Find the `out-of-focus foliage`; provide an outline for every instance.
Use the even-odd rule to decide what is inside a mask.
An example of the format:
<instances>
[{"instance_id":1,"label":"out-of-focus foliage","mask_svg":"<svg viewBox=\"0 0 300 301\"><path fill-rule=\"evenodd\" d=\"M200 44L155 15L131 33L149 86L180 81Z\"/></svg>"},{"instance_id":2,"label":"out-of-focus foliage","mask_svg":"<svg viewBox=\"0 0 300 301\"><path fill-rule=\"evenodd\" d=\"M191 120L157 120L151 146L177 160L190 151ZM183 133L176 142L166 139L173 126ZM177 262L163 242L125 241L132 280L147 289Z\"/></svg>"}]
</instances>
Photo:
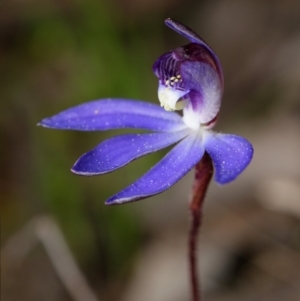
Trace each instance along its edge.
<instances>
[{"instance_id":1,"label":"out-of-focus foliage","mask_svg":"<svg viewBox=\"0 0 300 301\"><path fill-rule=\"evenodd\" d=\"M157 38L160 26L149 29L149 25L146 21L139 26L129 24L125 26L117 23L119 11L110 3L101 1L46 1L42 3L38 1L13 2L3 3L1 21L1 137L1 180L2 184L1 201L2 226L4 230L3 239L7 238L26 221L36 214L51 213L57 218L77 258L87 269L90 264L92 269L98 270L106 278L121 271L133 255L140 237L140 228L136 217L126 208L107 208L103 206L105 198L130 182L141 172L136 169L124 169L116 174L90 179L76 177L69 172L70 167L81 154L107 137L112 133L84 133L49 131L35 126L39 120L66 108L86 101L103 97L123 97L155 99L156 81L151 72L152 62L157 54ZM145 169L151 165L150 160L141 162L137 168Z\"/></svg>"}]
</instances>

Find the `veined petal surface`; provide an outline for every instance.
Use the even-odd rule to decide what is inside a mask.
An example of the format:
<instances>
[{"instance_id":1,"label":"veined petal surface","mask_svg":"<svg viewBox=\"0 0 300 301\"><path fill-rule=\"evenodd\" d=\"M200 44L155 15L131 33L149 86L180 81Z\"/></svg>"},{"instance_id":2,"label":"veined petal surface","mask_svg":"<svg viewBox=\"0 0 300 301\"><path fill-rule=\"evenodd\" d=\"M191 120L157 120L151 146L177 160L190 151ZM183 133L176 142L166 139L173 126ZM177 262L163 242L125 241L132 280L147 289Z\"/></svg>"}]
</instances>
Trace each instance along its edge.
<instances>
[{"instance_id":1,"label":"veined petal surface","mask_svg":"<svg viewBox=\"0 0 300 301\"><path fill-rule=\"evenodd\" d=\"M43 119L39 124L39 125L50 128L70 130L91 131L128 128L134 128L165 132L181 130L185 128L182 118L177 114L173 112L167 112L159 106L154 104L139 101L122 99L103 99L85 103L71 108L51 117Z\"/></svg>"},{"instance_id":2,"label":"veined petal surface","mask_svg":"<svg viewBox=\"0 0 300 301\"><path fill-rule=\"evenodd\" d=\"M176 145L163 159L153 167L144 175L135 182L120 192L110 198L106 202L107 205L118 204L135 201L160 193L171 187L193 168L201 159L204 153L204 149L202 145L202 138L200 134L196 132L194 132L188 136Z\"/></svg>"},{"instance_id":3,"label":"veined petal surface","mask_svg":"<svg viewBox=\"0 0 300 301\"><path fill-rule=\"evenodd\" d=\"M186 61L181 67L181 73L184 79L184 82L187 88L191 91L189 95L192 103L193 111L197 112L198 118L200 123L207 123L214 119L220 110L222 94L222 88L220 80L218 75L216 71L209 65L205 63L193 62Z\"/></svg>"},{"instance_id":4,"label":"veined petal surface","mask_svg":"<svg viewBox=\"0 0 300 301\"><path fill-rule=\"evenodd\" d=\"M72 172L80 175L91 176L107 173L122 167L131 161L148 154L155 152L179 141L189 134L189 129L177 132L163 133L135 134L126 134L114 137L103 142L92 150L81 156L72 168Z\"/></svg>"},{"instance_id":5,"label":"veined petal surface","mask_svg":"<svg viewBox=\"0 0 300 301\"><path fill-rule=\"evenodd\" d=\"M220 62L216 54L215 53L207 43L196 33L191 29L185 25L177 21L176 21L169 18L165 20L165 24L170 28L187 39L192 42L197 43L205 48L210 54L213 58L217 67L218 74L219 74L222 85L224 83L222 67Z\"/></svg>"},{"instance_id":6,"label":"veined petal surface","mask_svg":"<svg viewBox=\"0 0 300 301\"><path fill-rule=\"evenodd\" d=\"M244 138L236 135L226 134L218 134L211 132L207 132L204 139L204 145L205 149L212 159L214 164L215 170L215 181L220 184L225 184L233 180L247 167L251 160L253 156L253 148L250 142Z\"/></svg>"}]
</instances>

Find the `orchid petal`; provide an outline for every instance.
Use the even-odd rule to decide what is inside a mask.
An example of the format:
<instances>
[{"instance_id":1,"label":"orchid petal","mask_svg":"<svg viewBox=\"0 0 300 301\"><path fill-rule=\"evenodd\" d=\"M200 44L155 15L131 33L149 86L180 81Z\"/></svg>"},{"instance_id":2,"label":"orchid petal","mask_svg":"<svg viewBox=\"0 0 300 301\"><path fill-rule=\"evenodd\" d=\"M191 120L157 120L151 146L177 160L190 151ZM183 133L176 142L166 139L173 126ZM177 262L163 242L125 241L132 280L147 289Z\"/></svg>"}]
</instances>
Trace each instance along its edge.
<instances>
[{"instance_id":1,"label":"orchid petal","mask_svg":"<svg viewBox=\"0 0 300 301\"><path fill-rule=\"evenodd\" d=\"M223 85L224 80L223 79L223 73L221 64L217 56L208 44L196 33L191 29L185 25L177 21L176 21L169 18L165 20L165 24L170 28L181 35L189 40L189 41L200 44L203 47L210 53L213 58L217 68L218 73L220 77L222 85Z\"/></svg>"},{"instance_id":2,"label":"orchid petal","mask_svg":"<svg viewBox=\"0 0 300 301\"><path fill-rule=\"evenodd\" d=\"M205 149L212 159L213 161L216 172L215 173L215 181L220 184L225 184L233 180L247 167L251 160L253 156L253 148L249 141L242 137L234 135L228 134L218 134L211 132L206 132L204 139L204 145Z\"/></svg>"},{"instance_id":3,"label":"orchid petal","mask_svg":"<svg viewBox=\"0 0 300 301\"><path fill-rule=\"evenodd\" d=\"M82 175L89 176L97 175L107 173L117 169L140 157L159 150L175 143L187 136L190 130L183 130L183 131L171 133L160 133L138 134L127 134L114 137L103 142L92 150L81 156L72 168L72 172Z\"/></svg>"},{"instance_id":4,"label":"orchid petal","mask_svg":"<svg viewBox=\"0 0 300 301\"><path fill-rule=\"evenodd\" d=\"M178 114L171 112L167 112L157 105L145 102L122 99L104 99L89 102L73 107L51 117L43 119L39 124L39 125L50 128L71 130L90 131L105 130L121 128L134 128L166 132L180 130L186 128L181 118Z\"/></svg>"},{"instance_id":5,"label":"orchid petal","mask_svg":"<svg viewBox=\"0 0 300 301\"><path fill-rule=\"evenodd\" d=\"M184 139L180 142L158 163L153 167L144 175L135 182L120 192L110 198L105 203L109 205L114 204L118 204L135 201L160 193L171 187L193 168L201 159L204 153L204 150L199 133L195 132Z\"/></svg>"},{"instance_id":6,"label":"orchid petal","mask_svg":"<svg viewBox=\"0 0 300 301\"><path fill-rule=\"evenodd\" d=\"M180 100L186 93L187 95L187 91L183 90L173 89L171 89L162 84L159 84L158 95L159 100L162 107L167 111L182 110L184 107L184 102Z\"/></svg>"},{"instance_id":7,"label":"orchid petal","mask_svg":"<svg viewBox=\"0 0 300 301\"><path fill-rule=\"evenodd\" d=\"M209 122L214 119L220 110L222 93L222 88L220 80L218 75L216 71L209 65L205 63L197 62L185 61L181 66L181 74L184 79L185 87L190 90L189 97L191 101L192 107L190 108L195 115L191 118L196 118L199 123L204 124ZM188 109L187 112L183 112L188 114Z\"/></svg>"}]
</instances>

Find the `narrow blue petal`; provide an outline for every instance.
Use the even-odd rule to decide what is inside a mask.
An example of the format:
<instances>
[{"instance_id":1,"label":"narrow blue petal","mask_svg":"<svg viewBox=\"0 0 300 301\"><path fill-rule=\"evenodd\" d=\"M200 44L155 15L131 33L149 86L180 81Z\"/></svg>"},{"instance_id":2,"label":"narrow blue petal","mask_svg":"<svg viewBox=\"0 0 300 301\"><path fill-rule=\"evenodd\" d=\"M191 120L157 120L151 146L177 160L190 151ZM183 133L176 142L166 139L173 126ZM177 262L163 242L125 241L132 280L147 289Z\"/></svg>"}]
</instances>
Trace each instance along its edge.
<instances>
[{"instance_id":1,"label":"narrow blue petal","mask_svg":"<svg viewBox=\"0 0 300 301\"><path fill-rule=\"evenodd\" d=\"M134 128L165 132L170 131L182 130L185 126L180 116L173 112L167 112L159 106L157 105L146 102L122 99L104 99L88 102L68 109L51 117L43 119L39 124L39 125L50 128L59 129L70 130L91 131L128 128Z\"/></svg>"},{"instance_id":2,"label":"narrow blue petal","mask_svg":"<svg viewBox=\"0 0 300 301\"><path fill-rule=\"evenodd\" d=\"M200 44L202 46L210 53L214 60L216 64L219 75L221 79L222 84L222 86L224 81L223 78L223 73L221 64L216 54L215 53L207 43L196 33L191 29L183 24L177 21L176 21L169 18L165 20L165 24L170 28L176 32L189 40L189 41Z\"/></svg>"},{"instance_id":3,"label":"narrow blue petal","mask_svg":"<svg viewBox=\"0 0 300 301\"><path fill-rule=\"evenodd\" d=\"M247 167L251 160L253 156L253 148L250 142L244 138L239 136L228 134L218 134L211 132L206 135L205 139L204 144L205 149L212 159L214 164L215 170L215 181L220 184L225 184L233 180Z\"/></svg>"},{"instance_id":4,"label":"narrow blue petal","mask_svg":"<svg viewBox=\"0 0 300 301\"><path fill-rule=\"evenodd\" d=\"M140 200L162 192L169 188L182 178L187 173L200 161L204 152L200 134L194 132L180 142L158 163L153 167L144 175L135 182L120 192L110 198L106 202L108 205L125 203Z\"/></svg>"},{"instance_id":5,"label":"narrow blue petal","mask_svg":"<svg viewBox=\"0 0 300 301\"><path fill-rule=\"evenodd\" d=\"M97 147L80 157L73 167L72 172L82 175L89 176L97 175L107 173L119 168L140 157L157 151L175 143L187 136L190 130L184 130L179 132L161 133L139 134L127 134L114 137L103 142L97 146Z\"/></svg>"}]
</instances>

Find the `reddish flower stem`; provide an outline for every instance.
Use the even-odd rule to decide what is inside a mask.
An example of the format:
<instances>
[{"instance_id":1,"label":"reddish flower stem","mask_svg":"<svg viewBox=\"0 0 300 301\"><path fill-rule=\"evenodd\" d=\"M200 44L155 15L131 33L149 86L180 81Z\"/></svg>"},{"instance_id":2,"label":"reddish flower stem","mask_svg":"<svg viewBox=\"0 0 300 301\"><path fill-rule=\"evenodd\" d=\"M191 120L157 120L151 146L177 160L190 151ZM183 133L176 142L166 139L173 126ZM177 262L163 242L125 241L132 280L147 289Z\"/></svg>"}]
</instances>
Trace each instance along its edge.
<instances>
[{"instance_id":1,"label":"reddish flower stem","mask_svg":"<svg viewBox=\"0 0 300 301\"><path fill-rule=\"evenodd\" d=\"M192 195L189 206L191 214L191 225L189 235L189 253L190 275L192 294L192 301L201 301L201 296L199 284L199 280L197 270L197 241L199 230L201 226L202 218L202 206L206 193L207 189L213 173L213 169L212 160L206 152L202 159L195 167L195 177L194 184L192 190Z\"/></svg>"}]
</instances>

